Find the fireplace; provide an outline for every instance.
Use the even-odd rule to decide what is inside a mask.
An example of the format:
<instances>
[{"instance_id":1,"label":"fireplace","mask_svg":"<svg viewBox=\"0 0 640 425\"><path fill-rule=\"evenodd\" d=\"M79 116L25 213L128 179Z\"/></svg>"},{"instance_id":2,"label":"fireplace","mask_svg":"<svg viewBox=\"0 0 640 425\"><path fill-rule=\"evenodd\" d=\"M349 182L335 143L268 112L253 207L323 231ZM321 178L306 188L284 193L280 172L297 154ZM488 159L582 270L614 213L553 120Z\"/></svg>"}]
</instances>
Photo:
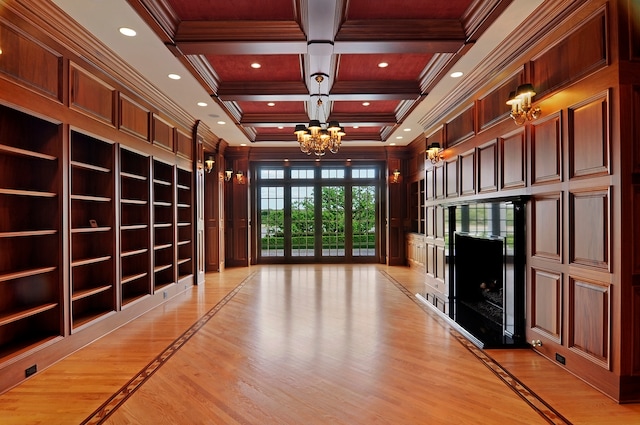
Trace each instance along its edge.
<instances>
[{"instance_id":1,"label":"fireplace","mask_svg":"<svg viewBox=\"0 0 640 425\"><path fill-rule=\"evenodd\" d=\"M448 252L453 255L449 262L450 303L449 315L479 346L489 348L527 346L524 339L525 323L525 200L516 198L448 207Z\"/></svg>"}]
</instances>

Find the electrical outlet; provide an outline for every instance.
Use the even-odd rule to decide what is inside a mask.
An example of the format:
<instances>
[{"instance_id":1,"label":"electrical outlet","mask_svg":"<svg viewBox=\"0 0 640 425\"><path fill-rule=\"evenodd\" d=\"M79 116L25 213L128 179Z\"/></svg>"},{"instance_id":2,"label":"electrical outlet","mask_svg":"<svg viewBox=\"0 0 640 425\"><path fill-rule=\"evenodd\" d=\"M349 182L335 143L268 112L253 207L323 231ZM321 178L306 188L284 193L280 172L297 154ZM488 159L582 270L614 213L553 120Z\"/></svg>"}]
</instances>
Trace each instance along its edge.
<instances>
[{"instance_id":1,"label":"electrical outlet","mask_svg":"<svg viewBox=\"0 0 640 425\"><path fill-rule=\"evenodd\" d=\"M26 369L25 370L25 378L27 378L31 376L37 372L37 365L34 364Z\"/></svg>"},{"instance_id":2,"label":"electrical outlet","mask_svg":"<svg viewBox=\"0 0 640 425\"><path fill-rule=\"evenodd\" d=\"M566 364L566 360L565 357L557 353L555 355L555 360L564 365Z\"/></svg>"}]
</instances>

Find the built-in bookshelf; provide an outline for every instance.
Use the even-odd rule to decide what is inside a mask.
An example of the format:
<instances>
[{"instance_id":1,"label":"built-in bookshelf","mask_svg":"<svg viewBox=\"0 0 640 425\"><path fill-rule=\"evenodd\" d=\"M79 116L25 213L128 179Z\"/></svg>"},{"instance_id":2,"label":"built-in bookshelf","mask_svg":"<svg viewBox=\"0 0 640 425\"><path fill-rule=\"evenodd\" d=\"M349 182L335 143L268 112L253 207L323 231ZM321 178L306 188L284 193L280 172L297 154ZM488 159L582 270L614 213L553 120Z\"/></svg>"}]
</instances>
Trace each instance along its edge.
<instances>
[{"instance_id":1,"label":"built-in bookshelf","mask_svg":"<svg viewBox=\"0 0 640 425\"><path fill-rule=\"evenodd\" d=\"M76 329L116 309L115 302L115 266L114 257L115 249L114 226L114 145L77 132L72 131L70 140L71 156L70 189L71 207L70 211L71 255L70 277L71 281L71 329Z\"/></svg>"},{"instance_id":2,"label":"built-in bookshelf","mask_svg":"<svg viewBox=\"0 0 640 425\"><path fill-rule=\"evenodd\" d=\"M61 207L60 203L61 183L61 126L0 105L0 361L10 355L16 355L52 339L63 335L62 318L63 307L61 281Z\"/></svg>"},{"instance_id":3,"label":"built-in bookshelf","mask_svg":"<svg viewBox=\"0 0 640 425\"><path fill-rule=\"evenodd\" d=\"M190 171L178 168L177 173L177 230L178 258L177 262L178 270L178 280L193 276L194 271L193 252L194 248L193 243L193 207L192 174Z\"/></svg>"},{"instance_id":4,"label":"built-in bookshelf","mask_svg":"<svg viewBox=\"0 0 640 425\"><path fill-rule=\"evenodd\" d=\"M176 242L175 221L175 190L174 181L175 175L173 166L158 160L153 160L153 215L154 287L154 292L176 282L175 270L176 264L175 246Z\"/></svg>"},{"instance_id":5,"label":"built-in bookshelf","mask_svg":"<svg viewBox=\"0 0 640 425\"><path fill-rule=\"evenodd\" d=\"M151 282L151 244L150 221L150 157L121 147L120 153L120 264L121 304L123 308L129 304L152 293Z\"/></svg>"}]
</instances>

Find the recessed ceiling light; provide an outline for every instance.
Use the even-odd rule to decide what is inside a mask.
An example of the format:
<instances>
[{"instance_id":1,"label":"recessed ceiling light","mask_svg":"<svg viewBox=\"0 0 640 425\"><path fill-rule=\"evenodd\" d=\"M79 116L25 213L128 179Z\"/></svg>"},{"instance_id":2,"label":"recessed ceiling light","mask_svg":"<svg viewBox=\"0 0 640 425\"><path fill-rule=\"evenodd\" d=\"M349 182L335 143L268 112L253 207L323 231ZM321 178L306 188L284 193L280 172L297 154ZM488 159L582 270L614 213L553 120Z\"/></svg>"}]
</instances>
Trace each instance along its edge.
<instances>
[{"instance_id":1,"label":"recessed ceiling light","mask_svg":"<svg viewBox=\"0 0 640 425\"><path fill-rule=\"evenodd\" d=\"M203 107L205 107L209 105L205 102L198 102L197 105Z\"/></svg>"},{"instance_id":2,"label":"recessed ceiling light","mask_svg":"<svg viewBox=\"0 0 640 425\"><path fill-rule=\"evenodd\" d=\"M251 66L252 68L257 69L261 68L261 64L259 63L252 63Z\"/></svg>"},{"instance_id":3,"label":"recessed ceiling light","mask_svg":"<svg viewBox=\"0 0 640 425\"><path fill-rule=\"evenodd\" d=\"M363 102L362 105L365 106L370 106L370 102Z\"/></svg>"},{"instance_id":4,"label":"recessed ceiling light","mask_svg":"<svg viewBox=\"0 0 640 425\"><path fill-rule=\"evenodd\" d=\"M168 74L168 76L170 79L177 80L181 79L181 76L177 74Z\"/></svg>"},{"instance_id":5,"label":"recessed ceiling light","mask_svg":"<svg viewBox=\"0 0 640 425\"><path fill-rule=\"evenodd\" d=\"M315 159L315 162L320 162L320 159Z\"/></svg>"},{"instance_id":6,"label":"recessed ceiling light","mask_svg":"<svg viewBox=\"0 0 640 425\"><path fill-rule=\"evenodd\" d=\"M289 160L290 159L286 158L285 157L284 162L289 162Z\"/></svg>"},{"instance_id":7,"label":"recessed ceiling light","mask_svg":"<svg viewBox=\"0 0 640 425\"><path fill-rule=\"evenodd\" d=\"M411 128L406 128L402 131L409 132L411 131Z\"/></svg>"},{"instance_id":8,"label":"recessed ceiling light","mask_svg":"<svg viewBox=\"0 0 640 425\"><path fill-rule=\"evenodd\" d=\"M271 107L275 106L275 103L274 102L270 102L266 104L268 105L267 106Z\"/></svg>"},{"instance_id":9,"label":"recessed ceiling light","mask_svg":"<svg viewBox=\"0 0 640 425\"><path fill-rule=\"evenodd\" d=\"M394 142L390 143L390 146L395 146L396 144L397 143Z\"/></svg>"},{"instance_id":10,"label":"recessed ceiling light","mask_svg":"<svg viewBox=\"0 0 640 425\"><path fill-rule=\"evenodd\" d=\"M285 127L281 126L276 127L279 129L283 129Z\"/></svg>"},{"instance_id":11,"label":"recessed ceiling light","mask_svg":"<svg viewBox=\"0 0 640 425\"><path fill-rule=\"evenodd\" d=\"M217 124L221 125L225 125L227 123L224 121L218 121Z\"/></svg>"},{"instance_id":12,"label":"recessed ceiling light","mask_svg":"<svg viewBox=\"0 0 640 425\"><path fill-rule=\"evenodd\" d=\"M355 129L358 129L360 127L356 125L352 127Z\"/></svg>"},{"instance_id":13,"label":"recessed ceiling light","mask_svg":"<svg viewBox=\"0 0 640 425\"><path fill-rule=\"evenodd\" d=\"M137 35L137 32L134 30L130 28L125 27L121 27L120 29L119 27L119 32L123 35L130 37L133 37Z\"/></svg>"},{"instance_id":14,"label":"recessed ceiling light","mask_svg":"<svg viewBox=\"0 0 640 425\"><path fill-rule=\"evenodd\" d=\"M462 76L463 74L462 72L458 71L452 73L449 75L453 78L458 78Z\"/></svg>"},{"instance_id":15,"label":"recessed ceiling light","mask_svg":"<svg viewBox=\"0 0 640 425\"><path fill-rule=\"evenodd\" d=\"M243 147L248 145L245 144L247 143L241 143L240 146L244 146Z\"/></svg>"},{"instance_id":16,"label":"recessed ceiling light","mask_svg":"<svg viewBox=\"0 0 640 425\"><path fill-rule=\"evenodd\" d=\"M403 139L403 136L396 136L396 140L397 138L398 140Z\"/></svg>"},{"instance_id":17,"label":"recessed ceiling light","mask_svg":"<svg viewBox=\"0 0 640 425\"><path fill-rule=\"evenodd\" d=\"M388 67L389 64L386 62L382 62L378 64L379 69L380 68L384 68Z\"/></svg>"}]
</instances>

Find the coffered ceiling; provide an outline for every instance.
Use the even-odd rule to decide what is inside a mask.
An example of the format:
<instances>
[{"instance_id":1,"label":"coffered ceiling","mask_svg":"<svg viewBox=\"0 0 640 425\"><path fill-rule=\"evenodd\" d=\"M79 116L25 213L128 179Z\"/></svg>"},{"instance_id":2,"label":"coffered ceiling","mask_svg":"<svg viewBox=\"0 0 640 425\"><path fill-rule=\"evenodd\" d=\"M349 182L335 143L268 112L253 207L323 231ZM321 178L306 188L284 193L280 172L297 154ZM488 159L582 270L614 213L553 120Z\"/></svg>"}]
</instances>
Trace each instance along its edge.
<instances>
[{"instance_id":1,"label":"coffered ceiling","mask_svg":"<svg viewBox=\"0 0 640 425\"><path fill-rule=\"evenodd\" d=\"M157 84L198 119L203 119L215 134L233 144L245 143L255 146L295 146L294 127L316 117L322 121L337 120L346 131L343 144L381 146L385 143L407 144L424 132L419 123L432 107L466 77L450 78L451 71L470 73L488 52L503 40L541 1L525 2L513 0L96 0L85 2L53 0L61 7L130 63ZM123 41L116 28L132 26L146 42L142 46L139 40ZM174 84L165 78L170 69L188 75L185 82ZM321 111L316 110L318 97L322 100ZM319 74L324 78L319 85L315 79ZM179 84L189 84L189 88L175 88ZM206 102L207 106L195 107L197 102Z\"/></svg>"}]
</instances>

